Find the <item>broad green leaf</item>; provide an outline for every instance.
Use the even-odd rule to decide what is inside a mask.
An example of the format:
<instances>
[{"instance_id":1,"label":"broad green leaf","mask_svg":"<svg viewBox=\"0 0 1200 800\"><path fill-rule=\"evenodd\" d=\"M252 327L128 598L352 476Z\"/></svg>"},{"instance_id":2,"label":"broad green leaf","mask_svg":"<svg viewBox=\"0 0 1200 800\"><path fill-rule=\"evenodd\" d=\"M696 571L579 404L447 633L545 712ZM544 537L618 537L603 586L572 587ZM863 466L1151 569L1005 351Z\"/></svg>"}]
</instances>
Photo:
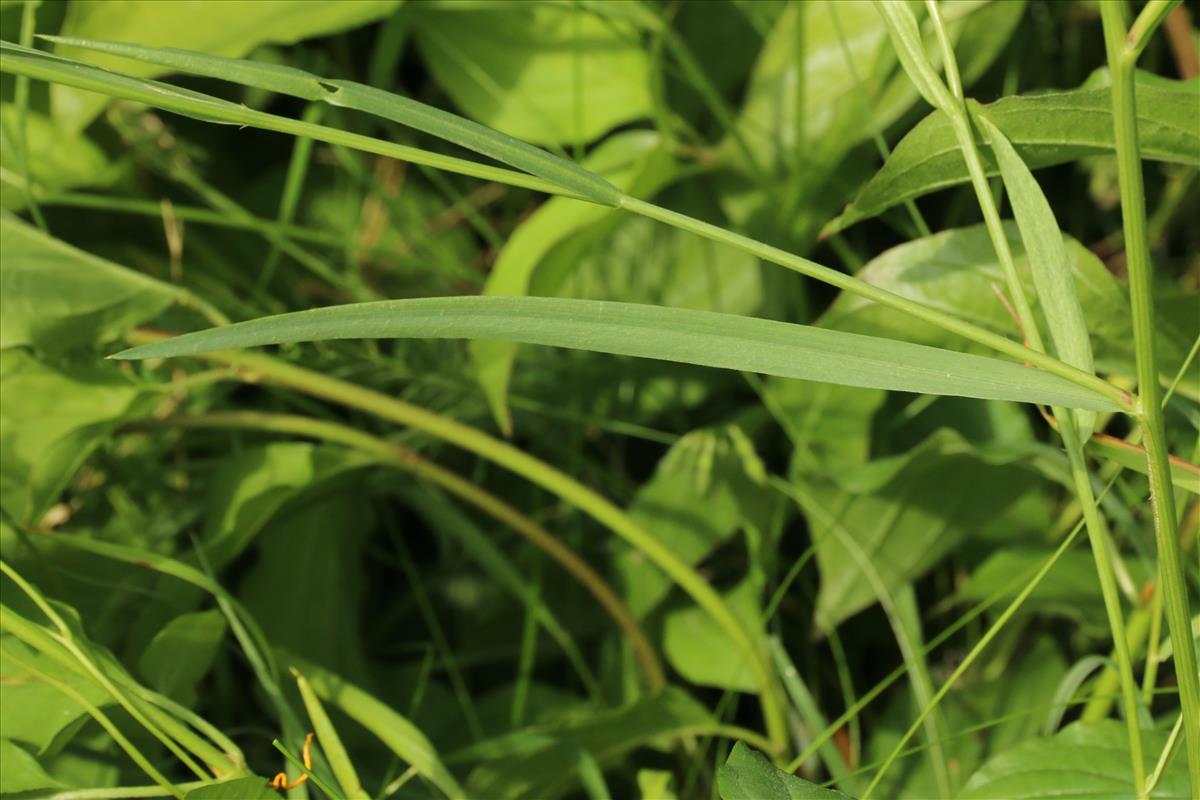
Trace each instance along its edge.
<instances>
[{"instance_id":1,"label":"broad green leaf","mask_svg":"<svg viewBox=\"0 0 1200 800\"><path fill-rule=\"evenodd\" d=\"M286 314L194 333L124 351L117 358L169 357L268 344L350 338L477 338L566 347L873 388L1043 403L1096 410L1117 410L1112 402L1054 375L1005 361L835 331L733 315L634 304L542 298L454 297L365 303Z\"/></svg>"},{"instance_id":2,"label":"broad green leaf","mask_svg":"<svg viewBox=\"0 0 1200 800\"><path fill-rule=\"evenodd\" d=\"M960 796L966 800L1047 800L1067 796L1117 800L1135 796L1137 792L1132 784L1127 736L1123 723L1112 719L1094 723L1075 722L1053 737L1029 739L990 760L973 775ZM1185 759L1177 756L1167 769L1151 797L1158 799L1186 800L1190 795ZM1153 771L1154 763L1166 740L1166 731L1142 729L1147 772Z\"/></svg>"},{"instance_id":3,"label":"broad green leaf","mask_svg":"<svg viewBox=\"0 0 1200 800\"><path fill-rule=\"evenodd\" d=\"M220 611L214 610L184 613L176 617L160 630L141 655L138 663L139 671L149 685L161 693L190 707L194 705L196 697L196 686L209 671L218 652L226 630L226 623Z\"/></svg>"},{"instance_id":4,"label":"broad green leaf","mask_svg":"<svg viewBox=\"0 0 1200 800\"><path fill-rule=\"evenodd\" d=\"M255 776L213 783L187 791L184 800L279 800L280 795L270 787L268 779Z\"/></svg>"},{"instance_id":5,"label":"broad green leaf","mask_svg":"<svg viewBox=\"0 0 1200 800\"><path fill-rule=\"evenodd\" d=\"M530 799L547 800L561 796L578 784L579 752L587 752L603 768L609 767L631 750L657 742L701 735L715 730L716 724L707 709L680 689L671 687L657 694L644 697L622 708L596 712L580 719L554 725L536 727L474 745L459 755L483 762L472 770L467 786L471 796L502 800Z\"/></svg>"},{"instance_id":6,"label":"broad green leaf","mask_svg":"<svg viewBox=\"0 0 1200 800\"><path fill-rule=\"evenodd\" d=\"M1089 155L1111 153L1114 149L1111 116L1111 98L1109 89L1080 89L1050 94L1008 97L986 105L977 113L995 125L1012 144L1025 163L1032 169L1068 162ZM969 176L948 116L936 110L911 130L895 148L890 158L841 215L827 226L824 233L831 234L903 202L943 188L967 182ZM1195 126L1193 110L1200 101L1200 80L1174 82L1171 88L1141 84L1137 86L1138 140L1143 159L1200 166L1200 133ZM989 176L999 172L991 152L980 153Z\"/></svg>"},{"instance_id":7,"label":"broad green leaf","mask_svg":"<svg viewBox=\"0 0 1200 800\"><path fill-rule=\"evenodd\" d=\"M0 248L4 255L0 265L0 348L31 344L39 349L57 351L111 341L141 322L151 319L179 297L179 292L171 286L85 252L52 237L14 217L5 214L0 217Z\"/></svg>"},{"instance_id":8,"label":"broad green leaf","mask_svg":"<svg viewBox=\"0 0 1200 800\"><path fill-rule=\"evenodd\" d=\"M518 226L506 241L489 273L482 293L489 295L529 295L535 272L556 244L585 232L596 232L602 223L610 222L618 215L614 209L565 198L551 198ZM600 175L623 191L640 196L652 194L676 173L674 161L663 148L661 138L653 132L636 131L616 135L603 142L581 162L583 167ZM479 380L498 424L507 433L511 433L511 416L506 398L518 347L511 343L478 340L470 345Z\"/></svg>"},{"instance_id":9,"label":"broad green leaf","mask_svg":"<svg viewBox=\"0 0 1200 800\"><path fill-rule=\"evenodd\" d=\"M225 0L217 6L200 0L175 0L166 3L155 0L108 0L102 3L71 3L60 32L63 36L136 42L152 45L184 48L221 56L240 57L262 44L291 44L307 38L345 31L387 15L397 8L401 0L357 0L343 3L336 0L273 0L267 4L253 0ZM67 120L80 130L105 106L105 98L60 86L51 91L54 117ZM133 67L111 56L59 46L58 52L106 67L124 70L137 77L151 77L165 72L150 65Z\"/></svg>"},{"instance_id":10,"label":"broad green leaf","mask_svg":"<svg viewBox=\"0 0 1200 800\"><path fill-rule=\"evenodd\" d=\"M748 478L748 472L762 468L756 457L749 465L737 447L737 435L731 432L703 429L684 435L661 459L652 478L641 486L629 507L629 514L686 563L696 565L742 528L751 527L758 516L775 507L773 494ZM633 550L623 547L615 550L613 557L618 581L633 613L641 618L648 615L666 596L673 585L669 578Z\"/></svg>"},{"instance_id":11,"label":"broad green leaf","mask_svg":"<svg viewBox=\"0 0 1200 800\"><path fill-rule=\"evenodd\" d=\"M1027 254L1038 300L1048 325L1054 352L1059 359L1086 372L1094 372L1092 348L1063 238L1052 210L1033 175L1001 131L985 117L979 116L979 122L989 137ZM1095 414L1076 412L1076 418L1081 438L1085 440L1091 436L1095 423Z\"/></svg>"},{"instance_id":12,"label":"broad green leaf","mask_svg":"<svg viewBox=\"0 0 1200 800\"><path fill-rule=\"evenodd\" d=\"M48 775L33 755L9 739L4 737L0 742L0 764L4 765L0 773L0 795L6 795L39 790L50 790L64 788L61 783Z\"/></svg>"},{"instance_id":13,"label":"broad green leaf","mask_svg":"<svg viewBox=\"0 0 1200 800\"><path fill-rule=\"evenodd\" d=\"M877 593L861 562L864 557L886 589L892 591L917 579L969 536L981 536L987 528L1003 529L1012 523L1008 515L1022 495L1038 486L1036 473L974 451L955 434L946 430L910 452L839 472L836 482L805 479L801 505L809 521L822 578L814 614L817 625L825 631L877 601Z\"/></svg>"},{"instance_id":14,"label":"broad green leaf","mask_svg":"<svg viewBox=\"0 0 1200 800\"><path fill-rule=\"evenodd\" d=\"M663 629L663 652L672 667L691 684L751 693L757 688L751 667L742 651L728 646L728 637L702 609L694 606L666 613ZM744 621L748 627L758 628L761 615L761 581L752 578L744 581L732 590L722 595L727 606Z\"/></svg>"},{"instance_id":15,"label":"broad green leaf","mask_svg":"<svg viewBox=\"0 0 1200 800\"><path fill-rule=\"evenodd\" d=\"M420 8L413 21L417 43L434 79L465 114L483 124L523 140L543 144L575 145L592 141L614 127L652 114L650 59L634 28L620 19L602 18L590 10L566 4L526 4L513 7Z\"/></svg>"},{"instance_id":16,"label":"broad green leaf","mask_svg":"<svg viewBox=\"0 0 1200 800\"><path fill-rule=\"evenodd\" d=\"M918 95L911 81L899 70L883 19L872 3L813 0L803 3L788 4L770 30L751 74L744 105L737 122L740 133L756 153L768 154L772 162L786 162L790 153L802 162L805 174L825 170L837 164L851 148L869 139L873 130L884 131L911 107ZM1023 14L1024 2L1003 1L942 4L946 31L955 44L964 82L971 83L995 59ZM930 28L922 31L923 46L933 64L941 63L941 51ZM739 163L744 158L729 138L721 144L722 152Z\"/></svg>"},{"instance_id":17,"label":"broad green leaf","mask_svg":"<svg viewBox=\"0 0 1200 800\"><path fill-rule=\"evenodd\" d=\"M1103 619L1104 610L1094 563L1089 552L1076 550L1064 553L1025 603L1024 611L1067 617L1079 623ZM1020 579L1033 573L1051 554L1051 549L1035 547L1030 543L1020 543L1013 547L994 552L975 568L967 582L957 594L965 602L977 602L996 596L1011 599L1023 588Z\"/></svg>"},{"instance_id":18,"label":"broad green leaf","mask_svg":"<svg viewBox=\"0 0 1200 800\"><path fill-rule=\"evenodd\" d=\"M38 191L55 192L77 187L109 185L116 176L117 170L98 146L82 134L67 131L48 116L30 109L26 111L26 140L29 145L28 168ZM0 105L0 209L13 210L24 208L26 201L26 183L20 151L20 116L14 104L4 103Z\"/></svg>"},{"instance_id":19,"label":"broad green leaf","mask_svg":"<svg viewBox=\"0 0 1200 800\"><path fill-rule=\"evenodd\" d=\"M984 225L946 231L894 247L871 261L856 274L860 279L924 304L951 312L981 327L1012 335L1017 326L992 287L1004 285L1004 276ZM1094 348L1097 366L1102 370L1133 376L1134 364L1127 292L1096 256L1078 242L1067 237L1065 243L1068 262ZM962 348L961 340L935 327L843 292L818 322L823 326L874 336L905 339L939 347ZM1186 326L1195 324L1194 297L1174 304L1179 310L1180 325L1167 310L1172 304L1164 303L1158 330L1163 374L1170 381L1197 332L1187 333ZM1031 298L1035 295L1031 271L1017 227L1011 222L1004 227L1024 287Z\"/></svg>"},{"instance_id":20,"label":"broad green leaf","mask_svg":"<svg viewBox=\"0 0 1200 800\"><path fill-rule=\"evenodd\" d=\"M281 656L281 661L292 664L305 675L316 695L327 704L337 707L349 717L378 737L392 752L445 794L452 800L458 800L467 796L442 763L436 751L424 734L398 713L363 690L334 674L296 657Z\"/></svg>"},{"instance_id":21,"label":"broad green leaf","mask_svg":"<svg viewBox=\"0 0 1200 800\"><path fill-rule=\"evenodd\" d=\"M388 119L501 161L550 182L564 191L615 207L622 193L605 180L566 159L472 121L414 100L356 82L322 78L295 68L213 56L170 48L149 48L130 44L54 37L55 41L174 69L328 103ZM24 74L48 80L60 81L164 107L209 121L249 124L300 134L320 131L322 126L306 125L165 84L137 80L60 59L49 59L29 50L5 44L10 72L25 63ZM408 159L442 168L462 160L444 157L414 158L422 153L414 148L399 148L408 151ZM378 140L337 131L333 138L365 146ZM155 93L165 93L172 102L168 107ZM501 174L492 169L492 177L511 183ZM483 177L486 173L477 169L465 172Z\"/></svg>"},{"instance_id":22,"label":"broad green leaf","mask_svg":"<svg viewBox=\"0 0 1200 800\"><path fill-rule=\"evenodd\" d=\"M718 791L722 800L850 800L848 796L838 791L821 787L774 767L766 757L741 742L737 742L724 765L719 770L717 776Z\"/></svg>"},{"instance_id":23,"label":"broad green leaf","mask_svg":"<svg viewBox=\"0 0 1200 800\"><path fill-rule=\"evenodd\" d=\"M87 715L87 711L73 698L39 679L18 665L18 661L67 684L93 705L101 706L111 702L111 697L92 680L67 670L51 657L35 651L14 636L0 633L0 727L5 737L30 746L38 753L46 752L58 741L66 740Z\"/></svg>"},{"instance_id":24,"label":"broad green leaf","mask_svg":"<svg viewBox=\"0 0 1200 800\"><path fill-rule=\"evenodd\" d=\"M1036 736L1054 700L1054 695L1067 668L1052 635L1032 632L1015 652L997 656L997 661L970 672L962 678L961 685L942 700L939 707L945 726L943 748L960 785L991 753L1002 752L1015 744ZM920 710L911 693L897 692L874 719L861 758L865 764L877 763L891 752ZM938 796L938 784L925 752L910 753L889 772L875 789L875 796L898 800L923 800ZM993 679L989 670L1002 670L1003 680Z\"/></svg>"},{"instance_id":25,"label":"broad green leaf","mask_svg":"<svg viewBox=\"0 0 1200 800\"><path fill-rule=\"evenodd\" d=\"M36 523L55 501L88 455L108 439L114 428L143 409L146 392L116 370L101 366L54 368L42 363L22 349L0 350L0 391L4 399L0 406L0 508L20 523Z\"/></svg>"},{"instance_id":26,"label":"broad green leaf","mask_svg":"<svg viewBox=\"0 0 1200 800\"><path fill-rule=\"evenodd\" d=\"M371 460L337 447L323 447L301 442L276 442L261 447L246 448L222 461L215 479L210 485L206 500L207 511L203 536L207 557L218 570L246 549L286 504L323 483L347 472L370 464Z\"/></svg>"}]
</instances>

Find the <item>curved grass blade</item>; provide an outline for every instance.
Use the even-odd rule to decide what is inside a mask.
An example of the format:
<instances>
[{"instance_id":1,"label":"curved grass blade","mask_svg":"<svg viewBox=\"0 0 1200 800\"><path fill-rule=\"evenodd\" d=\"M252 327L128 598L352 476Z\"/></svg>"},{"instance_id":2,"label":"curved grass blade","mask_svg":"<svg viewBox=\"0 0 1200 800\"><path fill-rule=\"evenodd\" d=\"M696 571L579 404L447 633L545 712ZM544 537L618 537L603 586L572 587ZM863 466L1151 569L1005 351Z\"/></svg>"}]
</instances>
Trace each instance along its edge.
<instances>
[{"instance_id":1,"label":"curved grass blade","mask_svg":"<svg viewBox=\"0 0 1200 800\"><path fill-rule=\"evenodd\" d=\"M254 110L241 105L158 81L130 77L84 63L0 41L0 71L88 90L114 97L144 103L150 106L211 123L241 125L299 136L499 183L555 194L574 194L557 184L532 175L395 143L363 135Z\"/></svg>"},{"instance_id":2,"label":"curved grass blade","mask_svg":"<svg viewBox=\"0 0 1200 800\"><path fill-rule=\"evenodd\" d=\"M168 357L288 342L365 338L452 338L485 339L554 346L731 369L861 387L1037 403L1092 410L1117 410L1117 406L1106 398L1057 376L1012 362L880 338L734 315L639 304L535 297L448 297L353 304L280 315L190 334L126 350L113 356L122 359Z\"/></svg>"},{"instance_id":3,"label":"curved grass blade","mask_svg":"<svg viewBox=\"0 0 1200 800\"><path fill-rule=\"evenodd\" d=\"M46 36L50 41L168 67L179 71L228 81L359 111L387 119L461 146L542 178L570 192L607 206L615 206L622 192L607 181L567 160L522 141L459 116L411 99L353 81L325 79L295 68L211 55L173 48L157 48L128 43Z\"/></svg>"}]
</instances>

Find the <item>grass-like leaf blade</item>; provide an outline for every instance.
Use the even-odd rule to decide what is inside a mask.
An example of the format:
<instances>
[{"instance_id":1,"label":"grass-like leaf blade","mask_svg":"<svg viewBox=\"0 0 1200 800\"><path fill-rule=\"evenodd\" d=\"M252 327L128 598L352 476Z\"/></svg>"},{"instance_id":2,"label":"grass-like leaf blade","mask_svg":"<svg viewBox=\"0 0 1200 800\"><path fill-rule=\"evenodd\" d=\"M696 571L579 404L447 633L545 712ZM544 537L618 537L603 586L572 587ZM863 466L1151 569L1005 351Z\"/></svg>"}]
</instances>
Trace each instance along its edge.
<instances>
[{"instance_id":1,"label":"grass-like leaf blade","mask_svg":"<svg viewBox=\"0 0 1200 800\"><path fill-rule=\"evenodd\" d=\"M173 48L155 48L129 43L55 37L43 37L54 42L150 63L184 72L228 81L359 111L387 119L461 146L547 180L570 192L604 205L615 206L622 192L602 178L565 159L522 141L462 117L411 99L353 81L325 79L296 68L212 55Z\"/></svg>"},{"instance_id":2,"label":"grass-like leaf blade","mask_svg":"<svg viewBox=\"0 0 1200 800\"><path fill-rule=\"evenodd\" d=\"M536 297L448 297L353 304L285 314L198 332L124 351L114 357L125 359L177 356L287 342L366 338L456 338L497 340L562 347L753 372L855 386L934 394L1040 403L1093 410L1117 410L1112 401L1057 376L1011 362L904 342L755 318L650 305Z\"/></svg>"},{"instance_id":3,"label":"grass-like leaf blade","mask_svg":"<svg viewBox=\"0 0 1200 800\"><path fill-rule=\"evenodd\" d=\"M575 194L557 183L529 174L417 148L351 132L259 111L215 97L162 82L123 75L86 63L0 41L0 71L96 92L112 97L144 103L150 106L211 123L239 125L291 134L486 180L556 194ZM277 75L287 74L289 68L275 67L272 72Z\"/></svg>"},{"instance_id":4,"label":"grass-like leaf blade","mask_svg":"<svg viewBox=\"0 0 1200 800\"><path fill-rule=\"evenodd\" d=\"M979 123L990 139L1028 257L1038 299L1046 319L1055 353L1059 359L1086 372L1094 372L1094 358L1080 299L1076 288L1063 238L1054 214L1032 173L1001 131L984 117L978 117ZM1081 437L1085 440L1091 436L1095 421L1095 415L1083 413L1077 415Z\"/></svg>"}]
</instances>

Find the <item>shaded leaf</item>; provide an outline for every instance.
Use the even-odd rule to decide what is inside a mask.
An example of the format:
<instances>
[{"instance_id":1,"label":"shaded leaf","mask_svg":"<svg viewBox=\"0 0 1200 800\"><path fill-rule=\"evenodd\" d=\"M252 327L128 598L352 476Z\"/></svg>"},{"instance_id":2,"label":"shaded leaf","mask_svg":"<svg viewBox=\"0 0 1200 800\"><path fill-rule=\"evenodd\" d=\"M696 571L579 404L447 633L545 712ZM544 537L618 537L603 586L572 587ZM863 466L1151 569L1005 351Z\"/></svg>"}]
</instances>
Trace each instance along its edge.
<instances>
[{"instance_id":1,"label":"shaded leaf","mask_svg":"<svg viewBox=\"0 0 1200 800\"><path fill-rule=\"evenodd\" d=\"M522 731L475 745L462 754L484 762L474 768L467 783L471 796L508 800L527 798L550 800L563 794L579 781L579 752L589 753L603 769L631 750L661 740L674 739L713 730L715 722L703 706L679 689L669 688L655 695L644 697L624 708L592 713L575 721Z\"/></svg>"},{"instance_id":2,"label":"shaded leaf","mask_svg":"<svg viewBox=\"0 0 1200 800\"><path fill-rule=\"evenodd\" d=\"M543 298L453 297L364 303L285 314L185 335L121 352L116 358L168 357L268 344L350 338L478 338L566 347L874 388L1033 402L1099 410L1117 410L1113 402L1054 375L1009 362L894 341L748 317L635 304Z\"/></svg>"},{"instance_id":3,"label":"shaded leaf","mask_svg":"<svg viewBox=\"0 0 1200 800\"><path fill-rule=\"evenodd\" d=\"M756 689L752 668L743 651L728 646L729 638L704 611L697 607L689 607L667 613L663 629L663 651L672 667L689 683L751 693ZM761 580L750 578L722 596L727 606L749 627L758 629L762 612L760 605Z\"/></svg>"},{"instance_id":4,"label":"shaded leaf","mask_svg":"<svg viewBox=\"0 0 1200 800\"><path fill-rule=\"evenodd\" d=\"M848 796L835 790L823 788L774 767L765 756L738 741L724 765L719 769L717 776L718 790L722 800L849 800Z\"/></svg>"}]
</instances>

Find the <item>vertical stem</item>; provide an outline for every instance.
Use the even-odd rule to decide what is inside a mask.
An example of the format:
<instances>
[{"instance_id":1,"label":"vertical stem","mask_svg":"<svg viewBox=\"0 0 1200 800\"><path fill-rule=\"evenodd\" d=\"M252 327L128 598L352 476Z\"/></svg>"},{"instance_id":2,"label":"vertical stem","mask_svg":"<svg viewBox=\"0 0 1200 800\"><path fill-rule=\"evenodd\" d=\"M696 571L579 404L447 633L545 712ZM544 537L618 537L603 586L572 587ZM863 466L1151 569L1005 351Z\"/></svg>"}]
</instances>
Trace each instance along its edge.
<instances>
[{"instance_id":1,"label":"vertical stem","mask_svg":"<svg viewBox=\"0 0 1200 800\"><path fill-rule=\"evenodd\" d=\"M1139 395L1137 417L1143 426L1161 583L1180 694L1189 771L1193 793L1200 790L1200 687L1191 631L1189 603L1182 564L1173 489L1171 485L1163 415L1161 409L1155 349L1154 312L1143 184L1136 124L1136 105L1134 75L1137 51L1127 45L1122 3L1102 2L1100 8L1112 81L1113 117L1131 305Z\"/></svg>"}]
</instances>

